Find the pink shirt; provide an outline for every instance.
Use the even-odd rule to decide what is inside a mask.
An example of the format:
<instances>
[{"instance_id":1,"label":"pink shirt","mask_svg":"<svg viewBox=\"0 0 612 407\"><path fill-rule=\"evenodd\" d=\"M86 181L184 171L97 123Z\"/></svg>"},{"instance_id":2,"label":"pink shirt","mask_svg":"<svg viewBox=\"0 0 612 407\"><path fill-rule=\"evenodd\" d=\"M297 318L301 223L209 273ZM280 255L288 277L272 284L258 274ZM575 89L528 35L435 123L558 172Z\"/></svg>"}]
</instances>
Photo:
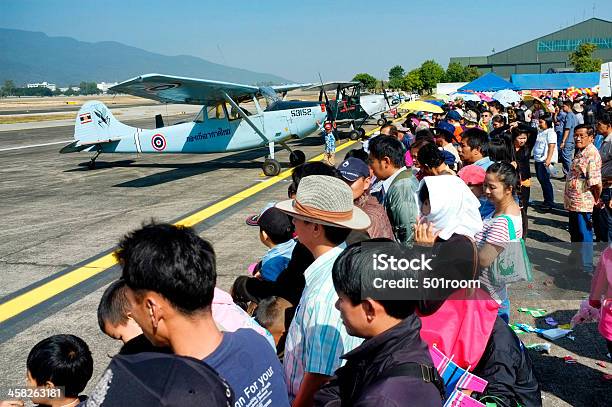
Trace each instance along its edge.
<instances>
[{"instance_id":1,"label":"pink shirt","mask_svg":"<svg viewBox=\"0 0 612 407\"><path fill-rule=\"evenodd\" d=\"M212 304L212 312L213 318L221 331L234 332L242 328L249 328L254 330L266 338L273 348L276 349L273 336L265 329L261 326L242 309L234 303L230 294L216 287L214 291L214 296Z\"/></svg>"}]
</instances>

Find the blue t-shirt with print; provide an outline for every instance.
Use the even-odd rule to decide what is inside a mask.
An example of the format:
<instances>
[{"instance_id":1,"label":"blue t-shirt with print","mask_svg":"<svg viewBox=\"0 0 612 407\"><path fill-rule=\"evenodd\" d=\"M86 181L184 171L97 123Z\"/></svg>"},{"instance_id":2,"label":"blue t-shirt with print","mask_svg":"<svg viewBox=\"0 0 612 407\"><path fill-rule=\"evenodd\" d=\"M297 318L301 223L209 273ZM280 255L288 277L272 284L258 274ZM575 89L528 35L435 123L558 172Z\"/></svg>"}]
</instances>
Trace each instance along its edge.
<instances>
[{"instance_id":1,"label":"blue t-shirt with print","mask_svg":"<svg viewBox=\"0 0 612 407\"><path fill-rule=\"evenodd\" d=\"M289 407L286 383L284 379L284 370L276 354L267 341L258 333L251 329L240 329L234 332L224 332L222 341L215 351L202 360L211 366L229 383L235 394L235 406L254 407L276 406Z\"/></svg>"}]
</instances>

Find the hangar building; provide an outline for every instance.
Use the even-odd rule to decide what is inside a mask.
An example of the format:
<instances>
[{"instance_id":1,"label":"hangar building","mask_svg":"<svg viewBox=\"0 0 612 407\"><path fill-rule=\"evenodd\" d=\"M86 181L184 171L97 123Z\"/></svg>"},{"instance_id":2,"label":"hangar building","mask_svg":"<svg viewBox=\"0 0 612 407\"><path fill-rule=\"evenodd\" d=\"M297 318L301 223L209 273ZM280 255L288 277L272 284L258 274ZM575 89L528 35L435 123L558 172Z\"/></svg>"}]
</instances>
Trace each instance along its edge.
<instances>
[{"instance_id":1,"label":"hangar building","mask_svg":"<svg viewBox=\"0 0 612 407\"><path fill-rule=\"evenodd\" d=\"M598 48L594 54L595 58L600 58L605 62L612 61L612 21L596 18L592 18L552 33L488 56L462 57L451 57L449 62L458 62L465 66L477 67L481 75L491 71L507 79L513 74L536 74L552 72L573 72L572 66L569 61L569 54L575 50L580 43L587 42L596 44Z\"/></svg>"}]
</instances>

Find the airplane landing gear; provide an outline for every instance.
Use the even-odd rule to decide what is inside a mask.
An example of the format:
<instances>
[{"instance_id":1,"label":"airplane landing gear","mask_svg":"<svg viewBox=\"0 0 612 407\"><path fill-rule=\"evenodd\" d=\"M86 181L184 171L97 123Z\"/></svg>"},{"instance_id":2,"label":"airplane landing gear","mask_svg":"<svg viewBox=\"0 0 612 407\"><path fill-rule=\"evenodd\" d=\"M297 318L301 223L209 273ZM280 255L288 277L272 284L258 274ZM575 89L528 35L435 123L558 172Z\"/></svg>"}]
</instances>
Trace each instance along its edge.
<instances>
[{"instance_id":1,"label":"airplane landing gear","mask_svg":"<svg viewBox=\"0 0 612 407\"><path fill-rule=\"evenodd\" d=\"M97 151L95 155L90 159L90 161L87 166L89 170L91 170L95 169L96 165L96 160L101 153L101 151Z\"/></svg>"},{"instance_id":2,"label":"airplane landing gear","mask_svg":"<svg viewBox=\"0 0 612 407\"><path fill-rule=\"evenodd\" d=\"M377 124L378 126L382 126L386 124L386 122L387 122L385 118L384 117L377 120Z\"/></svg>"},{"instance_id":3,"label":"airplane landing gear","mask_svg":"<svg viewBox=\"0 0 612 407\"><path fill-rule=\"evenodd\" d=\"M274 159L270 158L269 158L264 161L262 168L262 169L265 175L268 176L275 176L279 174L281 170L281 166L279 162Z\"/></svg>"},{"instance_id":4,"label":"airplane landing gear","mask_svg":"<svg viewBox=\"0 0 612 407\"><path fill-rule=\"evenodd\" d=\"M302 164L306 161L306 158L304 152L300 150L295 150L290 153L289 158L290 164L293 168Z\"/></svg>"}]
</instances>

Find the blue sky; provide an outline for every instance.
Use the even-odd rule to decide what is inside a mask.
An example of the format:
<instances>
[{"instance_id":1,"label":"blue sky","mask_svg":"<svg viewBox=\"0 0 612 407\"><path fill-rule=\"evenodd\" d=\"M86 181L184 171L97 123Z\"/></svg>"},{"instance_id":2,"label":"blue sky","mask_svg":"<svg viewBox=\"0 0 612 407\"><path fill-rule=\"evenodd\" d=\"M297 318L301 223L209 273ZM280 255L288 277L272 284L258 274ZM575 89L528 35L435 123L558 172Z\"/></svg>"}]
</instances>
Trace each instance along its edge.
<instances>
[{"instance_id":1,"label":"blue sky","mask_svg":"<svg viewBox=\"0 0 612 407\"><path fill-rule=\"evenodd\" d=\"M380 78L386 77L390 67L398 63L408 70L418 66L426 59L435 59L446 67L450 56L489 55L492 49L499 51L592 17L594 4L596 17L612 20L612 7L609 0L581 1L570 0L501 2L494 0L453 1L449 0L429 1L391 0L375 1L267 0L201 1L123 0L75 1L70 0L0 0L0 27L43 32L51 36L65 36L88 42L115 41L166 55L193 55L215 62L257 71L272 73L297 81L318 81L318 72L327 80L350 79L357 72L368 72Z\"/></svg>"}]
</instances>

